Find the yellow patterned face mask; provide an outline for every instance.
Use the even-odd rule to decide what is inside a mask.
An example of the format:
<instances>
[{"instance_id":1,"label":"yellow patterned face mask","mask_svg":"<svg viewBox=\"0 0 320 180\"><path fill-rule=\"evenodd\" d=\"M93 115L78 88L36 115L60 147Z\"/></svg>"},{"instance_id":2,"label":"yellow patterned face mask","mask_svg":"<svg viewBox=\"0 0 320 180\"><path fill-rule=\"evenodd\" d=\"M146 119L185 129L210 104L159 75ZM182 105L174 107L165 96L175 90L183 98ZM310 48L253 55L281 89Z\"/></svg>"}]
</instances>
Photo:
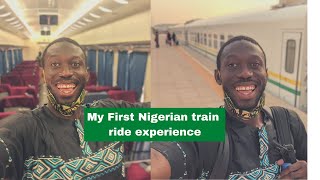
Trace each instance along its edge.
<instances>
[{"instance_id":1,"label":"yellow patterned face mask","mask_svg":"<svg viewBox=\"0 0 320 180\"><path fill-rule=\"evenodd\" d=\"M256 107L251 111L242 110L237 108L236 107L229 96L225 93L225 99L224 97L225 104L231 111L235 116L243 120L250 120L252 118L256 117L262 109L265 103L265 96L263 93Z\"/></svg>"},{"instance_id":2,"label":"yellow patterned face mask","mask_svg":"<svg viewBox=\"0 0 320 180\"><path fill-rule=\"evenodd\" d=\"M83 104L86 93L86 92L84 89L81 93L77 100L70 105L70 106L68 105L58 104L54 96L48 88L48 96L47 96L50 103L54 108L56 110L61 114L65 116L72 116L79 107Z\"/></svg>"}]
</instances>

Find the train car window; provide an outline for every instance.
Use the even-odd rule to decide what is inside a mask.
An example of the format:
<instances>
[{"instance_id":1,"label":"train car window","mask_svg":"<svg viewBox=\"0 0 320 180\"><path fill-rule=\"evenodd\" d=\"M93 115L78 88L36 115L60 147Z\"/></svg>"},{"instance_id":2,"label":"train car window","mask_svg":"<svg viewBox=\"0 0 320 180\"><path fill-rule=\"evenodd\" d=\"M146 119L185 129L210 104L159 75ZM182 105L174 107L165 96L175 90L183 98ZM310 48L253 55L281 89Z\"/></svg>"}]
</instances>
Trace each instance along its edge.
<instances>
[{"instance_id":1,"label":"train car window","mask_svg":"<svg viewBox=\"0 0 320 180\"><path fill-rule=\"evenodd\" d=\"M218 38L217 34L214 34L214 48L217 49L218 49Z\"/></svg>"},{"instance_id":2,"label":"train car window","mask_svg":"<svg viewBox=\"0 0 320 180\"><path fill-rule=\"evenodd\" d=\"M208 46L211 47L212 47L212 35L210 33L208 36L208 43L209 41Z\"/></svg>"},{"instance_id":3,"label":"train car window","mask_svg":"<svg viewBox=\"0 0 320 180\"><path fill-rule=\"evenodd\" d=\"M203 35L204 34L200 33L200 44L203 44Z\"/></svg>"},{"instance_id":4,"label":"train car window","mask_svg":"<svg viewBox=\"0 0 320 180\"><path fill-rule=\"evenodd\" d=\"M225 42L225 36L224 35L220 35L220 47L222 47Z\"/></svg>"},{"instance_id":5,"label":"train car window","mask_svg":"<svg viewBox=\"0 0 320 180\"><path fill-rule=\"evenodd\" d=\"M286 72L291 73L295 72L294 71L295 56L296 52L296 41L292 39L288 39L290 40L287 40L286 52L286 56L285 67Z\"/></svg>"},{"instance_id":6,"label":"train car window","mask_svg":"<svg viewBox=\"0 0 320 180\"><path fill-rule=\"evenodd\" d=\"M198 32L197 34L197 40L196 40L198 44L200 41L200 36Z\"/></svg>"},{"instance_id":7,"label":"train car window","mask_svg":"<svg viewBox=\"0 0 320 180\"><path fill-rule=\"evenodd\" d=\"M195 33L191 33L192 35L192 41L195 42L196 42L196 34Z\"/></svg>"},{"instance_id":8,"label":"train car window","mask_svg":"<svg viewBox=\"0 0 320 180\"><path fill-rule=\"evenodd\" d=\"M204 37L204 45L207 45L207 34L205 32Z\"/></svg>"}]
</instances>

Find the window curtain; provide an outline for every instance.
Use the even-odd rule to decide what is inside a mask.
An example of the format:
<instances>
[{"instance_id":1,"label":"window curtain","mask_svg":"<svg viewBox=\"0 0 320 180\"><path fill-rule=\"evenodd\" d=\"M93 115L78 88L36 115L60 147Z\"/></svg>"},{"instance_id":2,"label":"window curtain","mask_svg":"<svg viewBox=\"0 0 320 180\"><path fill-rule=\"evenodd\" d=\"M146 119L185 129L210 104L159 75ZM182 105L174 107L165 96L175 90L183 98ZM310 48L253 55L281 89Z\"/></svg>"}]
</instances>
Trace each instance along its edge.
<instances>
[{"instance_id":1,"label":"window curtain","mask_svg":"<svg viewBox=\"0 0 320 180\"><path fill-rule=\"evenodd\" d=\"M22 63L23 59L23 56L22 49L18 49L18 54L19 64Z\"/></svg>"},{"instance_id":2,"label":"window curtain","mask_svg":"<svg viewBox=\"0 0 320 180\"><path fill-rule=\"evenodd\" d=\"M88 63L89 71L94 72L96 72L96 50L88 50Z\"/></svg>"},{"instance_id":3,"label":"window curtain","mask_svg":"<svg viewBox=\"0 0 320 180\"><path fill-rule=\"evenodd\" d=\"M119 51L118 65L117 80L117 85L123 90L128 90L128 86L129 70L129 59L128 52L126 51Z\"/></svg>"},{"instance_id":4,"label":"window curtain","mask_svg":"<svg viewBox=\"0 0 320 180\"><path fill-rule=\"evenodd\" d=\"M139 100L141 96L142 92L142 88L144 84L145 74L147 61L148 57L148 53L144 52L134 52L130 54L129 65L129 70L128 89L130 90L134 90L137 94L137 100Z\"/></svg>"},{"instance_id":5,"label":"window curtain","mask_svg":"<svg viewBox=\"0 0 320 180\"><path fill-rule=\"evenodd\" d=\"M104 52L103 50L99 50L98 53L98 84L101 85L105 85L104 79L105 77L105 63Z\"/></svg>"},{"instance_id":6,"label":"window curtain","mask_svg":"<svg viewBox=\"0 0 320 180\"><path fill-rule=\"evenodd\" d=\"M104 80L105 85L110 86L114 85L113 84L113 70L114 56L113 52L109 51L106 51L105 54L105 73L104 77L106 78L104 78L105 82Z\"/></svg>"},{"instance_id":7,"label":"window curtain","mask_svg":"<svg viewBox=\"0 0 320 180\"><path fill-rule=\"evenodd\" d=\"M4 62L3 60L4 66L4 73L8 73L9 71L9 64L7 56L8 56L6 51L3 51L3 56Z\"/></svg>"},{"instance_id":8,"label":"window curtain","mask_svg":"<svg viewBox=\"0 0 320 180\"><path fill-rule=\"evenodd\" d=\"M7 53L8 65L9 65L8 69L9 67L8 72L10 72L13 68L13 62L14 64L12 54L12 50L8 50Z\"/></svg>"},{"instance_id":9,"label":"window curtain","mask_svg":"<svg viewBox=\"0 0 320 180\"><path fill-rule=\"evenodd\" d=\"M13 60L14 60L13 63L13 69L18 63L19 65L18 51L18 49L14 49L13 52L14 57Z\"/></svg>"},{"instance_id":10,"label":"window curtain","mask_svg":"<svg viewBox=\"0 0 320 180\"><path fill-rule=\"evenodd\" d=\"M5 72L6 74L6 67L5 69L6 65L5 60L4 58L5 58L4 54L5 52L4 51L0 51L0 76L4 74Z\"/></svg>"}]
</instances>

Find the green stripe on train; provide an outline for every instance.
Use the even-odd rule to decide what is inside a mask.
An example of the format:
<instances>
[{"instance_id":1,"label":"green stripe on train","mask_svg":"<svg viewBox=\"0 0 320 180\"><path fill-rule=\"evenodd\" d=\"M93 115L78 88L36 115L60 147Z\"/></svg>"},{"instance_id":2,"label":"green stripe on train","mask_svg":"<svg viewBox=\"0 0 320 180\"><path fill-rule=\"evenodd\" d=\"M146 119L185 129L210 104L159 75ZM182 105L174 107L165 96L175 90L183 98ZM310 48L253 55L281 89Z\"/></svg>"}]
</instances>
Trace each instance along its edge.
<instances>
[{"instance_id":1,"label":"green stripe on train","mask_svg":"<svg viewBox=\"0 0 320 180\"><path fill-rule=\"evenodd\" d=\"M297 91L280 83L275 81L271 79L268 79L268 83L269 82L287 91L293 94L300 96L301 94L301 92L299 91Z\"/></svg>"}]
</instances>

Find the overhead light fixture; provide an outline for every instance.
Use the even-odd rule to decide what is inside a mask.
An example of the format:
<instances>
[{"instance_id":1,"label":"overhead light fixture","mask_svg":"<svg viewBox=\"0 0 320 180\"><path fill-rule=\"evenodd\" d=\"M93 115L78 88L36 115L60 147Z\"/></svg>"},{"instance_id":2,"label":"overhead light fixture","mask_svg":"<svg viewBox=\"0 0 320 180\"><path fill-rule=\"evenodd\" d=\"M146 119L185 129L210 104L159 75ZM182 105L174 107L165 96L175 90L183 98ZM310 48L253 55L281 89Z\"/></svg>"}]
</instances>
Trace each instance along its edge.
<instances>
[{"instance_id":1,"label":"overhead light fixture","mask_svg":"<svg viewBox=\"0 0 320 180\"><path fill-rule=\"evenodd\" d=\"M14 25L19 23L18 19L17 21L12 22L9 24Z\"/></svg>"},{"instance_id":2,"label":"overhead light fixture","mask_svg":"<svg viewBox=\"0 0 320 180\"><path fill-rule=\"evenodd\" d=\"M49 30L48 26L44 26L42 29L44 30L42 31L48 31Z\"/></svg>"},{"instance_id":3,"label":"overhead light fixture","mask_svg":"<svg viewBox=\"0 0 320 180\"><path fill-rule=\"evenodd\" d=\"M62 26L59 26L59 27L55 33L54 32L53 37L57 37L58 36L65 30L81 18L95 7L103 0L85 0L87 1L82 1L84 2L80 5L79 9L74 12L72 17L67 20Z\"/></svg>"},{"instance_id":4,"label":"overhead light fixture","mask_svg":"<svg viewBox=\"0 0 320 180\"><path fill-rule=\"evenodd\" d=\"M93 13L89 13L89 15L93 17L98 19L98 18L102 17Z\"/></svg>"},{"instance_id":5,"label":"overhead light fixture","mask_svg":"<svg viewBox=\"0 0 320 180\"><path fill-rule=\"evenodd\" d=\"M17 18L15 17L11 17L11 18L4 20L8 22L15 20Z\"/></svg>"},{"instance_id":6,"label":"overhead light fixture","mask_svg":"<svg viewBox=\"0 0 320 180\"><path fill-rule=\"evenodd\" d=\"M29 35L26 36L29 37L30 37L30 34L32 38L36 36L36 35L31 28L26 22L24 14L24 9L19 5L19 1L17 0L5 0L6 3L14 13L15 15L20 21L27 30L29 34Z\"/></svg>"},{"instance_id":7,"label":"overhead light fixture","mask_svg":"<svg viewBox=\"0 0 320 180\"><path fill-rule=\"evenodd\" d=\"M77 28L81 28L82 27L76 24L72 25Z\"/></svg>"},{"instance_id":8,"label":"overhead light fixture","mask_svg":"<svg viewBox=\"0 0 320 180\"><path fill-rule=\"evenodd\" d=\"M108 13L112 12L112 10L101 6L99 6L99 9L104 12L108 12Z\"/></svg>"},{"instance_id":9,"label":"overhead light fixture","mask_svg":"<svg viewBox=\"0 0 320 180\"><path fill-rule=\"evenodd\" d=\"M77 23L84 26L87 24L80 21L77 22Z\"/></svg>"},{"instance_id":10,"label":"overhead light fixture","mask_svg":"<svg viewBox=\"0 0 320 180\"><path fill-rule=\"evenodd\" d=\"M89 22L94 22L92 20L85 18L83 18L84 21Z\"/></svg>"},{"instance_id":11,"label":"overhead light fixture","mask_svg":"<svg viewBox=\"0 0 320 180\"><path fill-rule=\"evenodd\" d=\"M4 6L6 5L1 5L0 8L0 10L6 7Z\"/></svg>"},{"instance_id":12,"label":"overhead light fixture","mask_svg":"<svg viewBox=\"0 0 320 180\"><path fill-rule=\"evenodd\" d=\"M128 4L128 1L124 0L113 0L116 2L120 4Z\"/></svg>"},{"instance_id":13,"label":"overhead light fixture","mask_svg":"<svg viewBox=\"0 0 320 180\"><path fill-rule=\"evenodd\" d=\"M20 24L13 25L15 26L12 26L17 28L23 25L19 23Z\"/></svg>"},{"instance_id":14,"label":"overhead light fixture","mask_svg":"<svg viewBox=\"0 0 320 180\"><path fill-rule=\"evenodd\" d=\"M7 12L9 13L0 14L0 17L6 17L12 14L10 13L12 12Z\"/></svg>"}]
</instances>

